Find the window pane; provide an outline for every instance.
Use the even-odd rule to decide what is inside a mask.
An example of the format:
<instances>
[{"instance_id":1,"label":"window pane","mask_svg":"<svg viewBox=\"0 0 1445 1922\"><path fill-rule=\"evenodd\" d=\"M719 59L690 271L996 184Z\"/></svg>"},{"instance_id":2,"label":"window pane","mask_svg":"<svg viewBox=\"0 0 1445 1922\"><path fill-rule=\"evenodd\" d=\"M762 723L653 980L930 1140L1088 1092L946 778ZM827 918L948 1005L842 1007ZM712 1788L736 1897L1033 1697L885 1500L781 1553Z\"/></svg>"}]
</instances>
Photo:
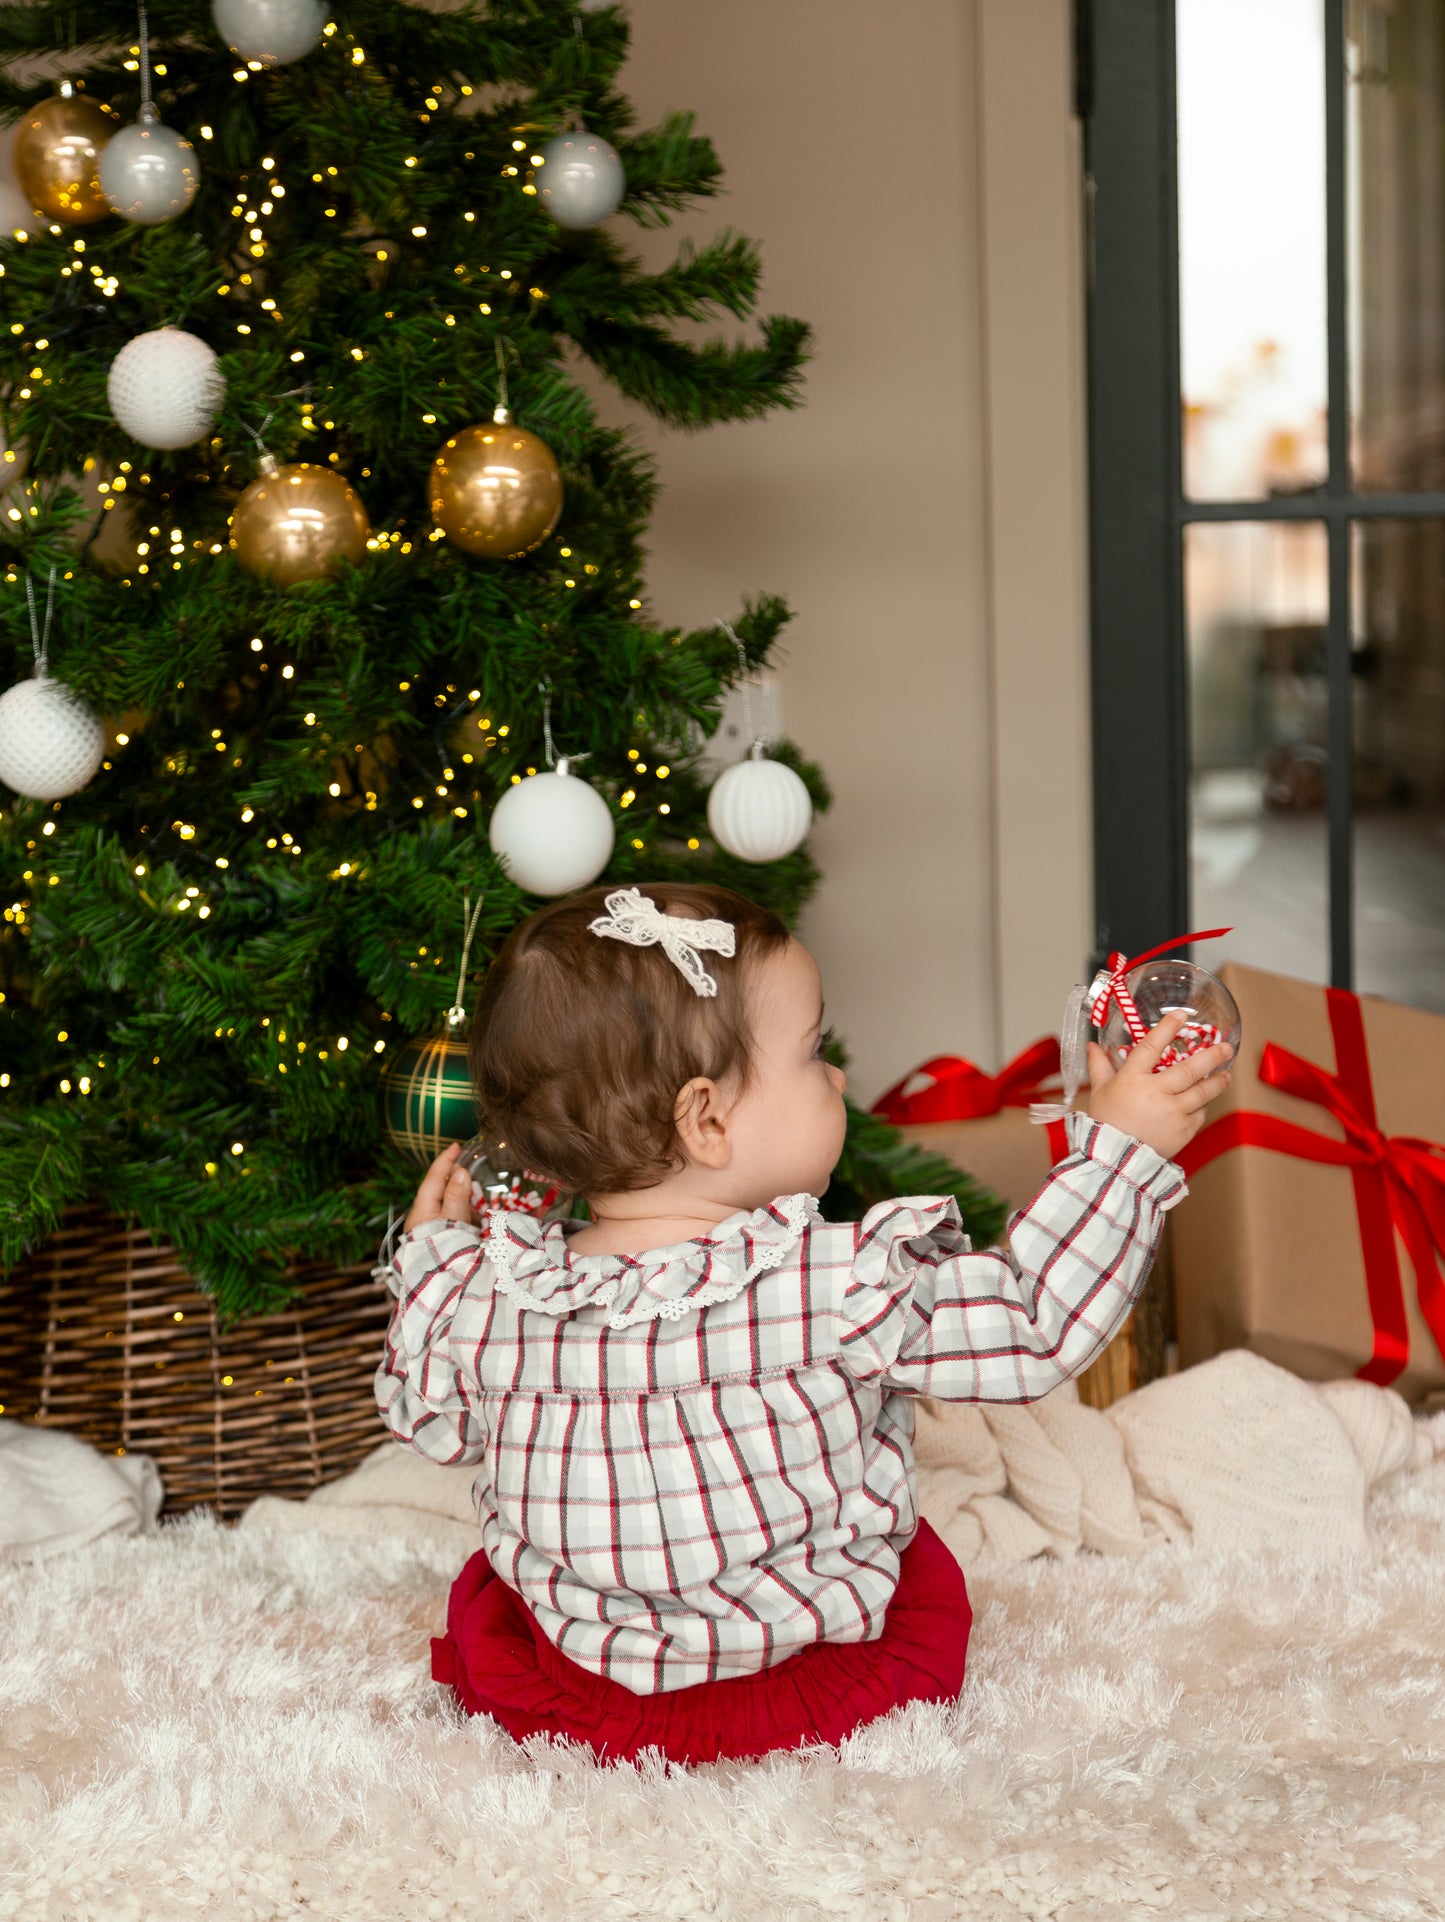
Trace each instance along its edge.
<instances>
[{"instance_id":1,"label":"window pane","mask_svg":"<svg viewBox=\"0 0 1445 1922\"><path fill-rule=\"evenodd\" d=\"M1327 543L1323 525L1313 523L1191 524L1185 538L1185 596L1191 720L1191 927L1232 926L1233 933L1198 956L1210 968L1226 956L1316 982L1328 979L1327 718L1326 626L1328 601Z\"/></svg>"},{"instance_id":2,"label":"window pane","mask_svg":"<svg viewBox=\"0 0 1445 1922\"><path fill-rule=\"evenodd\" d=\"M1360 523L1355 530L1354 691L1355 769L1355 902L1356 979L1359 989L1445 1013L1445 522Z\"/></svg>"},{"instance_id":3,"label":"window pane","mask_svg":"<svg viewBox=\"0 0 1445 1922\"><path fill-rule=\"evenodd\" d=\"M1445 145L1445 8L1436 0L1352 0L1347 10L1350 193L1352 425L1355 484L1362 490L1445 490Z\"/></svg>"},{"instance_id":4,"label":"window pane","mask_svg":"<svg viewBox=\"0 0 1445 1922\"><path fill-rule=\"evenodd\" d=\"M1180 296L1185 494L1193 499L1250 499L1316 489L1327 475L1323 0L1177 0Z\"/></svg>"}]
</instances>

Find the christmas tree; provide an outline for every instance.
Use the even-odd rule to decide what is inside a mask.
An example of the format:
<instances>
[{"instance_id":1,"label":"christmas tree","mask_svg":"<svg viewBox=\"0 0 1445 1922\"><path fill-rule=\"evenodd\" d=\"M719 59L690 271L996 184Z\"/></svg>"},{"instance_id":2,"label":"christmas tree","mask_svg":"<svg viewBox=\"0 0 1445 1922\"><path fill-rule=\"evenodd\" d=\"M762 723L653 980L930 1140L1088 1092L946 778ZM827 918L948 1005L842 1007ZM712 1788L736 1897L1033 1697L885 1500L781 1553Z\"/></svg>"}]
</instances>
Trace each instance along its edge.
<instances>
[{"instance_id":1,"label":"christmas tree","mask_svg":"<svg viewBox=\"0 0 1445 1922\"><path fill-rule=\"evenodd\" d=\"M545 0L494 0L440 14L402 0L292 1L294 44L277 45L276 7L238 0L153 0L144 22L115 0L30 0L0 8L0 113L19 127L18 184L40 211L0 245L0 402L9 484L1 500L0 688L30 678L53 589L47 672L105 725L93 779L54 800L0 790L0 857L7 883L0 947L0 1258L8 1266L90 1195L175 1244L226 1319L283 1303L288 1258L363 1259L418 1172L385 1129L383 1078L409 1042L439 1033L457 992L465 900L481 902L463 1000L512 924L538 905L490 849L487 826L500 798L566 754L616 828L606 881L715 880L797 918L819 878L805 847L759 864L726 853L707 829L706 742L744 662L727 632L662 626L647 607L643 544L655 477L639 448L600 422L578 373L585 365L666 423L691 430L796 404L809 337L802 321L767 316L742 339L699 341L685 323L751 319L761 271L755 246L731 231L648 272L621 237L720 190L719 160L685 113L640 130L616 82L628 47L624 15ZM893 1192L955 1190L979 1239L1000 1226L992 1199L867 1116L855 1116L834 1210ZM503 394L544 489L498 546L468 521L463 454L475 464ZM732 617L748 670L768 660L788 616L781 600L759 593ZM308 488L311 545L300 563L282 489ZM783 743L772 748L825 807L823 776ZM79 126L90 126L99 160L67 184ZM611 152L626 183L619 219L604 227ZM569 175L561 162L585 145L595 166ZM141 116L129 155L106 146Z\"/></svg>"}]
</instances>

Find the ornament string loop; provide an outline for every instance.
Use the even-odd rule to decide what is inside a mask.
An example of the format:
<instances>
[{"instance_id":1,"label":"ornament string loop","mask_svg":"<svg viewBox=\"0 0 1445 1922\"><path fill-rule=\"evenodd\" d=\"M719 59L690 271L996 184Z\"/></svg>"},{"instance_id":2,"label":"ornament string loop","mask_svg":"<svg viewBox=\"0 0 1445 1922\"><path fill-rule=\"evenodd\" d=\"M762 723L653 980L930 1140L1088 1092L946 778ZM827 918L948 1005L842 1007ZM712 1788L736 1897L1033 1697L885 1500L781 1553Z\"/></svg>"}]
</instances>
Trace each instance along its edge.
<instances>
[{"instance_id":1,"label":"ornament string loop","mask_svg":"<svg viewBox=\"0 0 1445 1922\"><path fill-rule=\"evenodd\" d=\"M537 688L543 699L543 725L545 762L548 768L564 775L568 773L571 765L590 758L590 751L557 756L551 722L551 708L552 688L550 679L544 678L537 683Z\"/></svg>"},{"instance_id":2,"label":"ornament string loop","mask_svg":"<svg viewBox=\"0 0 1445 1922\"><path fill-rule=\"evenodd\" d=\"M719 618L715 624L733 642L738 655L741 672L739 682L743 698L745 731L749 739L750 750L765 747L766 743L755 731L752 704L752 670L744 645L732 625L725 620Z\"/></svg>"},{"instance_id":3,"label":"ornament string loop","mask_svg":"<svg viewBox=\"0 0 1445 1922\"><path fill-rule=\"evenodd\" d=\"M259 428L254 428L247 422L242 419L239 423L243 429L255 442L260 454L264 458L269 454L263 437L266 429L275 417L278 409L273 407L264 417ZM304 397L309 391L309 384L285 392L278 398Z\"/></svg>"},{"instance_id":4,"label":"ornament string loop","mask_svg":"<svg viewBox=\"0 0 1445 1922\"><path fill-rule=\"evenodd\" d=\"M51 631L57 570L52 566L49 577L44 628L42 636L37 619L33 580L27 572L26 587L35 663L34 671L37 678L44 678L48 672L48 647Z\"/></svg>"},{"instance_id":5,"label":"ornament string loop","mask_svg":"<svg viewBox=\"0 0 1445 1922\"><path fill-rule=\"evenodd\" d=\"M151 72L149 50L147 7L144 0L139 0L139 37L141 92L140 119L151 120L158 117L152 101Z\"/></svg>"},{"instance_id":6,"label":"ornament string loop","mask_svg":"<svg viewBox=\"0 0 1445 1922\"><path fill-rule=\"evenodd\" d=\"M1061 1122L1072 1111L1078 1094L1088 1079L1086 1006L1089 990L1082 984L1075 984L1067 997L1059 1039L1060 1053L1061 1099L1054 1101L1031 1101L1028 1108L1030 1121L1037 1126Z\"/></svg>"},{"instance_id":7,"label":"ornament string loop","mask_svg":"<svg viewBox=\"0 0 1445 1922\"><path fill-rule=\"evenodd\" d=\"M469 891L465 891L463 902L464 938L454 1003L445 1013L448 1026L455 1029L468 1019L463 998L471 948L481 910L485 899L484 894L479 894L475 907L471 907Z\"/></svg>"},{"instance_id":8,"label":"ornament string loop","mask_svg":"<svg viewBox=\"0 0 1445 1922\"><path fill-rule=\"evenodd\" d=\"M546 764L550 770L556 766L556 760L551 723L551 681L545 678L537 684L543 699L543 716L544 750Z\"/></svg>"},{"instance_id":9,"label":"ornament string loop","mask_svg":"<svg viewBox=\"0 0 1445 1922\"><path fill-rule=\"evenodd\" d=\"M694 919L666 914L636 888L626 888L605 896L607 914L589 923L589 932L639 947L659 945L699 996L716 997L717 981L705 969L699 949L731 957L735 954L736 936L734 925L719 919Z\"/></svg>"}]
</instances>

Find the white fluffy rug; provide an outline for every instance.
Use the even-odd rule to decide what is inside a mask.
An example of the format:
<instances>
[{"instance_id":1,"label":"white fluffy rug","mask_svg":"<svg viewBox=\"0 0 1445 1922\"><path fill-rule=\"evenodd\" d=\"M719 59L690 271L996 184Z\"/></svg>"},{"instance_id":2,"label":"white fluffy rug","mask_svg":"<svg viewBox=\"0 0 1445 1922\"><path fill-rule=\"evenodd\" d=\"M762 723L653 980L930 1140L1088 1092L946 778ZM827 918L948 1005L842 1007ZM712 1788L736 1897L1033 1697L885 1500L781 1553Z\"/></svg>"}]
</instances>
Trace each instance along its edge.
<instances>
[{"instance_id":1,"label":"white fluffy rug","mask_svg":"<svg viewBox=\"0 0 1445 1922\"><path fill-rule=\"evenodd\" d=\"M828 1918L921 1922L958 1917L1120 1918L1155 1909L1177 1918L1445 1917L1445 1461L1373 1497L1374 1551L1315 1563L1267 1556L1206 1558L1163 1545L1133 1559L1047 1560L972 1581L978 1611L969 1677L957 1708L902 1711L834 1752L687 1773L597 1768L575 1751L517 1748L485 1721L463 1722L429 1681L427 1650L456 1557L435 1547L220 1529L205 1516L0 1575L0 1917L29 1922L299 1917L363 1922L653 1917Z\"/></svg>"}]
</instances>

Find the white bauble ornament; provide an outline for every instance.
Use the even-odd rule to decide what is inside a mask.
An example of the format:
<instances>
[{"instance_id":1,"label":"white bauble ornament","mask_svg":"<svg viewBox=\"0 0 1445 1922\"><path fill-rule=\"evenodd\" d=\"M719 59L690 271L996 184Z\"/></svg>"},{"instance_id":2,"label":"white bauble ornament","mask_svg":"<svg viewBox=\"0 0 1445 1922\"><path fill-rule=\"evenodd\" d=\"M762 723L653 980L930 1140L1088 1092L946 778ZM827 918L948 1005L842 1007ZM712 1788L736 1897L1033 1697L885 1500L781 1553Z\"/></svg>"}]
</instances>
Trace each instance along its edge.
<instances>
[{"instance_id":1,"label":"white bauble ornament","mask_svg":"<svg viewBox=\"0 0 1445 1922\"><path fill-rule=\"evenodd\" d=\"M511 879L528 892L549 897L569 894L589 885L607 865L615 842L615 823L606 802L587 782L569 773L567 759L559 759L556 770L526 778L505 792L494 809L489 826L489 843Z\"/></svg>"},{"instance_id":2,"label":"white bauble ornament","mask_svg":"<svg viewBox=\"0 0 1445 1922\"><path fill-rule=\"evenodd\" d=\"M12 687L0 699L0 782L28 798L48 801L65 797L84 787L94 776L104 756L105 739L102 724L67 686L38 671L35 676Z\"/></svg>"},{"instance_id":3,"label":"white bauble ornament","mask_svg":"<svg viewBox=\"0 0 1445 1922\"><path fill-rule=\"evenodd\" d=\"M213 16L218 32L235 54L268 67L291 63L307 55L318 42L327 19L327 11L320 0L213 0Z\"/></svg>"},{"instance_id":4,"label":"white bauble ornament","mask_svg":"<svg viewBox=\"0 0 1445 1922\"><path fill-rule=\"evenodd\" d=\"M98 171L102 193L115 213L141 226L159 225L188 209L198 190L200 175L194 148L181 134L162 124L154 105L145 105L137 121L114 134L101 152Z\"/></svg>"},{"instance_id":5,"label":"white bauble ornament","mask_svg":"<svg viewBox=\"0 0 1445 1922\"><path fill-rule=\"evenodd\" d=\"M582 130L561 135L542 148L542 163L535 175L538 199L557 224L567 229L584 229L598 225L616 212L625 193L625 175L619 155L603 137Z\"/></svg>"},{"instance_id":6,"label":"white bauble ornament","mask_svg":"<svg viewBox=\"0 0 1445 1922\"><path fill-rule=\"evenodd\" d=\"M115 357L108 376L108 397L113 416L122 429L143 445L164 451L192 445L210 431L224 401L225 385L214 351L196 336L178 328L164 327L134 337Z\"/></svg>"},{"instance_id":7,"label":"white bauble ornament","mask_svg":"<svg viewBox=\"0 0 1445 1922\"><path fill-rule=\"evenodd\" d=\"M805 838L811 825L812 807L807 788L796 772L785 764L765 758L763 742L754 743L750 757L724 770L709 792L707 815L709 828L721 847L736 858L756 865L772 861L794 851Z\"/></svg>"}]
</instances>

